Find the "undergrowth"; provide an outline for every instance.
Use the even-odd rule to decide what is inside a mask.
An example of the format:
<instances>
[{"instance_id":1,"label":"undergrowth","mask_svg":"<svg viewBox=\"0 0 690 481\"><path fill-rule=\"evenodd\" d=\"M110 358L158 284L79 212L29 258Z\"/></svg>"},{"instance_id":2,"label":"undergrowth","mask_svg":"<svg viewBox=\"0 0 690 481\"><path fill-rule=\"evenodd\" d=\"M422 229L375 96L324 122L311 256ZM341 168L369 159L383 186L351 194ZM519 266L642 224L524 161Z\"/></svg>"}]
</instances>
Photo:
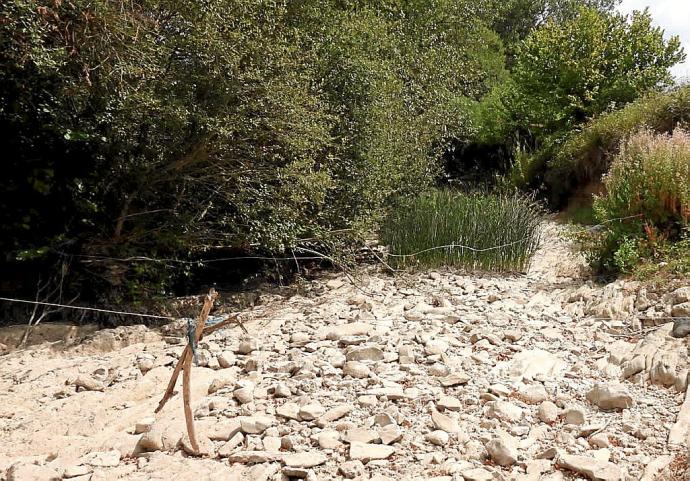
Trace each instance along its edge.
<instances>
[{"instance_id":1,"label":"undergrowth","mask_svg":"<svg viewBox=\"0 0 690 481\"><path fill-rule=\"evenodd\" d=\"M690 233L683 240L673 243L666 243L656 249L654 255L647 258L643 258L639 264L635 266L632 272L632 277L638 280L644 281L663 282L678 278L690 278Z\"/></svg>"},{"instance_id":2,"label":"undergrowth","mask_svg":"<svg viewBox=\"0 0 690 481\"><path fill-rule=\"evenodd\" d=\"M524 197L512 195L469 193L441 190L422 195L412 200L398 204L383 223L381 230L381 239L390 249L389 263L396 268L454 266L469 269L493 271L521 271L526 268L539 243L539 228L543 213L534 201Z\"/></svg>"},{"instance_id":3,"label":"undergrowth","mask_svg":"<svg viewBox=\"0 0 690 481\"><path fill-rule=\"evenodd\" d=\"M610 171L603 177L604 193L594 198L594 210L597 220L606 224L596 231L588 232L582 236L584 251L593 268L602 273L632 273L642 264L652 265L663 252L675 259L675 243L682 247L687 236L690 214L690 134L681 129L676 129L672 135L656 134L648 130L640 131L624 142L618 154L614 157Z\"/></svg>"}]
</instances>

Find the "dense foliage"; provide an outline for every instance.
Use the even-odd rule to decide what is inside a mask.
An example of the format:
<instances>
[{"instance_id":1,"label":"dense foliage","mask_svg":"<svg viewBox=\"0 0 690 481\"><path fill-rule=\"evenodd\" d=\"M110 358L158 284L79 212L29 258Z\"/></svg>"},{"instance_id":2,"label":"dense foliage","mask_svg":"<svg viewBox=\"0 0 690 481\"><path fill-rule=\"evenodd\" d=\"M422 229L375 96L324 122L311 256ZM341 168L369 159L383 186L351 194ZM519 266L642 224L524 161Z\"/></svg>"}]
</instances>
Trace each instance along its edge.
<instances>
[{"instance_id":1,"label":"dense foliage","mask_svg":"<svg viewBox=\"0 0 690 481\"><path fill-rule=\"evenodd\" d=\"M383 0L305 0L298 2L267 0L136 0L124 3L112 0L8 0L0 4L0 127L4 135L5 176L0 187L0 246L5 254L2 264L24 275L26 262L76 259L83 288L121 287L123 291L145 285L159 293L192 260L229 253L288 253L303 239L322 239L331 231L363 232L376 226L394 200L422 192L440 179L442 154L471 158L480 171L492 162L508 167L517 146L530 170L573 127L607 109L633 100L645 90L658 88L668 81L668 67L682 58L677 39L665 40L645 13L628 20L610 11L616 0ZM164 263L128 263L113 259L164 258Z\"/></svg>"},{"instance_id":2,"label":"dense foliage","mask_svg":"<svg viewBox=\"0 0 690 481\"><path fill-rule=\"evenodd\" d=\"M632 101L648 90L672 81L667 67L681 59L679 39L664 40L662 30L651 25L652 19L648 12L635 12L629 23L623 15L603 14L593 9L582 8L574 19L561 24L551 21L531 35L521 44L513 74L517 90L515 107L519 125L529 130L532 136L543 141L549 135L566 133L574 127L608 109Z\"/></svg>"},{"instance_id":3,"label":"dense foliage","mask_svg":"<svg viewBox=\"0 0 690 481\"><path fill-rule=\"evenodd\" d=\"M666 92L652 92L621 109L600 116L569 135L548 163L547 181L552 185L555 193L560 196L565 196L579 187L598 182L603 174L607 173L613 158L622 143L639 130L646 128L658 133L672 133L677 127L686 128L690 127L690 86L685 85Z\"/></svg>"},{"instance_id":4,"label":"dense foliage","mask_svg":"<svg viewBox=\"0 0 690 481\"><path fill-rule=\"evenodd\" d=\"M645 131L639 132L626 141L620 152L614 159L610 170L604 177L605 194L595 200L595 210L603 213L606 218L622 217L643 213L645 222L658 227L667 226L671 227L686 226L690 220L690 134L686 131L678 129L671 135L660 135Z\"/></svg>"},{"instance_id":5,"label":"dense foliage","mask_svg":"<svg viewBox=\"0 0 690 481\"><path fill-rule=\"evenodd\" d=\"M561 24L551 23L535 32L522 44L514 74L517 92L514 110L519 128L524 132L523 138L532 151L528 159L516 164L512 177L518 184L535 186L543 180L548 160L556 153L567 136L585 122L608 110L619 108L648 91L672 83L668 68L683 58L678 37L665 42L662 29L652 26L649 12L635 12L629 22L622 15L604 14L592 9L582 8L574 19ZM562 192L561 183L569 180L547 173L546 186L550 192L552 201L562 203L569 192Z\"/></svg>"},{"instance_id":6,"label":"dense foliage","mask_svg":"<svg viewBox=\"0 0 690 481\"><path fill-rule=\"evenodd\" d=\"M569 20L577 16L580 7L585 6L604 12L612 10L619 0L495 0L488 3L491 14L491 25L508 45L515 45L528 36L537 28L549 21L562 22Z\"/></svg>"},{"instance_id":7,"label":"dense foliage","mask_svg":"<svg viewBox=\"0 0 690 481\"><path fill-rule=\"evenodd\" d=\"M469 269L500 271L521 271L526 268L539 242L539 232L542 216L540 208L530 199L513 195L466 193L443 190L432 192L396 206L382 225L381 238L390 248L389 263L396 268L409 267L435 267L451 265Z\"/></svg>"},{"instance_id":8,"label":"dense foliage","mask_svg":"<svg viewBox=\"0 0 690 481\"><path fill-rule=\"evenodd\" d=\"M229 0L204 2L141 0L124 4L110 0L58 2L11 0L0 6L0 126L5 134L6 176L0 192L2 247L8 261L59 251L115 256L184 257L215 249L283 251L299 238L317 236L324 231L372 225L386 199L429 186L438 171L436 159L450 138L470 135L464 104L485 94L504 73L500 38L481 23L475 24L472 2L438 1L432 7L426 2L288 2Z\"/></svg>"},{"instance_id":9,"label":"dense foliage","mask_svg":"<svg viewBox=\"0 0 690 481\"><path fill-rule=\"evenodd\" d=\"M571 191L563 185L570 182L567 176L551 175L549 162L560 150L565 139L583 124L605 112L614 111L649 91L661 90L672 82L668 68L685 57L677 37L665 40L661 29L653 26L649 12L639 12L627 17L611 11L615 2L600 1L518 1L495 4L494 27L506 43L506 61L511 74L496 84L488 94L469 106L469 118L476 133L469 139L460 139L446 156L449 173L456 177L481 177L487 173L502 174L509 171L508 181L521 188L545 190L554 205L561 205Z\"/></svg>"},{"instance_id":10,"label":"dense foliage","mask_svg":"<svg viewBox=\"0 0 690 481\"><path fill-rule=\"evenodd\" d=\"M686 235L690 218L690 134L678 128L670 135L653 133L646 129L633 135L623 143L619 152L613 159L611 168L604 178L604 192L594 202L595 215L599 221L606 223L602 231L596 233L590 240L589 250L590 260L600 271L629 271L638 263L641 257L651 255L668 240L678 240Z\"/></svg>"}]
</instances>

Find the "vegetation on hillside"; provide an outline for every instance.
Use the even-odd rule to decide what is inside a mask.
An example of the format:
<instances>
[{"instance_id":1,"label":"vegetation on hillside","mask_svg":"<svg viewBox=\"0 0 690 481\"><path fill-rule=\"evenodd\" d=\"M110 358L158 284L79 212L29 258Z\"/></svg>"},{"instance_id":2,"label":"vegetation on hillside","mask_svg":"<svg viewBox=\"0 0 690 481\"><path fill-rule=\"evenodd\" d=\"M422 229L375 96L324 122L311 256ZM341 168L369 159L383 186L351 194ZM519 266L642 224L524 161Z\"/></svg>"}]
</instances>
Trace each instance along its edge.
<instances>
[{"instance_id":1,"label":"vegetation on hillside","mask_svg":"<svg viewBox=\"0 0 690 481\"><path fill-rule=\"evenodd\" d=\"M522 43L513 75L517 91L512 99L512 111L517 128L522 134L518 148L527 148L528 155L516 163L511 175L517 186L540 187L546 173L548 180L545 185L553 202L561 205L566 198L560 194L562 183L568 180L548 175L548 160L552 158L572 131L602 113L620 108L651 89L672 84L668 68L683 58L677 37L665 42L662 29L651 26L652 19L648 12L634 14L629 22L620 15L603 15L594 10L582 8L577 17L562 24L551 22L535 32Z\"/></svg>"},{"instance_id":2,"label":"vegetation on hillside","mask_svg":"<svg viewBox=\"0 0 690 481\"><path fill-rule=\"evenodd\" d=\"M255 0L137 0L125 3L106 0L41 1L11 0L0 3L0 127L4 134L5 176L0 188L0 246L5 254L1 266L13 282L34 286L34 273L58 265L58 272L68 272L69 289L93 296L105 292L125 297L169 292L174 281L192 274L194 263L204 257L290 254L305 238L320 245L330 232L348 232L350 238L376 229L388 211L450 177L511 167L514 184L539 190L544 179L552 193L571 180L549 178L550 161L570 131L601 114L669 84L668 67L684 58L677 38L665 39L646 12L627 18L612 11L616 0L384 0L273 1ZM143 263L141 257L165 260Z\"/></svg>"},{"instance_id":3,"label":"vegetation on hillside","mask_svg":"<svg viewBox=\"0 0 690 481\"><path fill-rule=\"evenodd\" d=\"M660 90L672 84L668 67L685 58L677 38L664 39L663 30L653 26L649 12L637 12L630 17L579 4L564 2L572 7L546 19L521 41L511 46L510 75L472 107L470 117L478 133L468 141L454 143L451 166L461 173L476 167L478 171L502 174L509 169L509 181L520 188L543 191L555 206L560 207L568 197L561 183L567 184L569 179L550 174L549 160L558 153L570 133L603 113L616 110L650 91Z\"/></svg>"},{"instance_id":4,"label":"vegetation on hillside","mask_svg":"<svg viewBox=\"0 0 690 481\"><path fill-rule=\"evenodd\" d=\"M651 92L621 109L600 116L588 123L582 128L571 133L559 149L548 162L547 181L559 197L566 197L580 187L599 180L610 168L613 156L619 149L622 143L635 133L642 129L648 129L657 133L671 133L677 128L690 128L690 85L685 85L663 92Z\"/></svg>"},{"instance_id":5,"label":"vegetation on hillside","mask_svg":"<svg viewBox=\"0 0 690 481\"><path fill-rule=\"evenodd\" d=\"M613 159L610 171L603 177L604 192L594 199L594 212L600 222L606 223L602 230L590 235L586 251L592 263L598 270L606 272L631 272L643 258L652 258L667 249L668 241L679 241L687 238L690 218L690 133L677 128L672 134L655 134L646 129L638 132L625 141Z\"/></svg>"}]
</instances>

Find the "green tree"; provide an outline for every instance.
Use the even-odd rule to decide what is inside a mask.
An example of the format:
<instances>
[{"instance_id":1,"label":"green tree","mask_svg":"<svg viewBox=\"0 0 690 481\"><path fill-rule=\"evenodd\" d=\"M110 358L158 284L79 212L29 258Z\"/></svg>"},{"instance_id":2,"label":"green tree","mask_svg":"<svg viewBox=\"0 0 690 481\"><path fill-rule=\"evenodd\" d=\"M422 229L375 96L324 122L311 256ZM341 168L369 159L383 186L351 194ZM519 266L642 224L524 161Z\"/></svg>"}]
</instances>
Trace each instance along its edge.
<instances>
[{"instance_id":1,"label":"green tree","mask_svg":"<svg viewBox=\"0 0 690 481\"><path fill-rule=\"evenodd\" d=\"M503 73L502 41L479 21L470 1L349 2L216 0L201 3L184 0L136 0L125 5L111 0L78 0L43 5L36 0L10 0L0 5L0 124L8 139L6 144L8 180L0 188L2 247L9 260L53 250L107 257L142 255L188 260L214 249L285 251L301 237L317 237L332 229L370 227L391 197L416 192L432 183L438 170L438 155L452 138L471 134L465 105L485 94ZM103 263L100 273L127 273Z\"/></svg>"},{"instance_id":2,"label":"green tree","mask_svg":"<svg viewBox=\"0 0 690 481\"><path fill-rule=\"evenodd\" d=\"M610 12L621 0L487 0L486 5L486 14L491 20L491 26L510 46L524 39L531 33L549 21L564 22L577 16L580 7L590 7L603 12Z\"/></svg>"},{"instance_id":3,"label":"green tree","mask_svg":"<svg viewBox=\"0 0 690 481\"><path fill-rule=\"evenodd\" d=\"M581 8L575 18L561 23L551 20L533 33L520 45L513 75L516 85L513 107L517 124L534 137L543 139L550 134L561 134L602 112L630 102L648 90L658 88L672 83L669 67L685 58L677 36L665 41L662 28L653 27L651 16L647 10L633 13L631 18L615 13L603 13L593 8Z\"/></svg>"}]
</instances>

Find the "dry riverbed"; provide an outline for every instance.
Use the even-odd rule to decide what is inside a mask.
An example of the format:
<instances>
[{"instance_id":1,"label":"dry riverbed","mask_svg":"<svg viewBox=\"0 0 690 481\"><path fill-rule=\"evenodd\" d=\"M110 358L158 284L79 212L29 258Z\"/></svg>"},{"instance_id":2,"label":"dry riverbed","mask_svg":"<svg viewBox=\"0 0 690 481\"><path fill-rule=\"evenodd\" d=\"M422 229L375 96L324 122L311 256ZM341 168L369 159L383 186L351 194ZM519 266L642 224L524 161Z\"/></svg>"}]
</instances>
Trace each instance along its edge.
<instances>
[{"instance_id":1,"label":"dry riverbed","mask_svg":"<svg viewBox=\"0 0 690 481\"><path fill-rule=\"evenodd\" d=\"M516 276L464 275L447 271L392 276L373 268L361 270L357 287L337 274L311 282L300 296L263 295L260 304L243 312L250 336L235 328L219 331L201 341L200 367L194 367L192 399L202 451L195 454L186 439L181 395L175 395L159 415L152 415L184 345L181 326L172 325L158 333L139 326L96 332L78 347L62 349L46 344L3 356L0 371L0 478L10 481L69 479L77 481L128 480L426 480L642 480L684 479L690 400L684 404L688 373L688 340L670 337L671 324L640 319L690 315L690 287L654 293L631 281L598 286L584 280L582 263L555 226L546 226L545 240L528 273Z\"/></svg>"}]
</instances>

